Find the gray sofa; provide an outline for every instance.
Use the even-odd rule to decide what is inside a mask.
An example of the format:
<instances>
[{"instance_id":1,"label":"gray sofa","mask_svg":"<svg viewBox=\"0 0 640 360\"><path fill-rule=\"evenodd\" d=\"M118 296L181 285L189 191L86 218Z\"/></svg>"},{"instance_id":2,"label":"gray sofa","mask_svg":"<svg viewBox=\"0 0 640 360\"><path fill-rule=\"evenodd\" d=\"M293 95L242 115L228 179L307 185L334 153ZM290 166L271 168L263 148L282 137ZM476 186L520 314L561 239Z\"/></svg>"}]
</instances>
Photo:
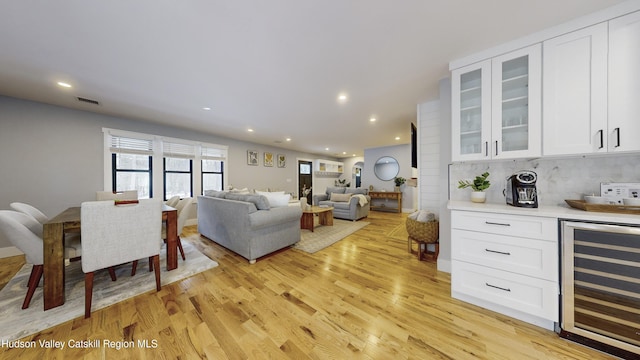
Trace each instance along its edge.
<instances>
[{"instance_id":1,"label":"gray sofa","mask_svg":"<svg viewBox=\"0 0 640 360\"><path fill-rule=\"evenodd\" d=\"M303 211L300 206L271 207L266 197L262 195L248 195L223 192L209 193L214 196L198 196L198 231L205 237L248 259L251 264L255 263L256 259L267 254L294 244L300 240L300 219Z\"/></svg>"},{"instance_id":2,"label":"gray sofa","mask_svg":"<svg viewBox=\"0 0 640 360\"><path fill-rule=\"evenodd\" d=\"M358 188L332 187L327 187L327 188L324 194L318 194L313 196L313 205L320 206L326 205L334 208L333 213L333 217L355 221L368 216L370 209L370 202L371 200L368 194L368 189ZM332 193L343 195L341 194L352 195L348 200L344 199L336 199L336 197L344 197L342 196L334 196L332 201ZM361 198L353 195L359 194L363 195L366 200L366 204L361 205Z\"/></svg>"}]
</instances>

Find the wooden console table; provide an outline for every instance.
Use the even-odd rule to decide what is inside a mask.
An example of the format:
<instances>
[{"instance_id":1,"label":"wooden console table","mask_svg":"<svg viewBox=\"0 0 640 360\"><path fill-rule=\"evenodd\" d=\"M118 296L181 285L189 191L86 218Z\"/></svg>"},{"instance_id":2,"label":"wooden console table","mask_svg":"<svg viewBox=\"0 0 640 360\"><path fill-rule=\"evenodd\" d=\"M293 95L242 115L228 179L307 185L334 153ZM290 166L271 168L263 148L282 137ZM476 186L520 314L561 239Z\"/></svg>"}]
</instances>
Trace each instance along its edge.
<instances>
[{"instance_id":1,"label":"wooden console table","mask_svg":"<svg viewBox=\"0 0 640 360\"><path fill-rule=\"evenodd\" d=\"M370 190L369 195L372 201L371 200L370 210L394 210L399 213L403 212L402 211L402 192L371 192ZM394 201L398 204L396 208L391 207L387 207L385 204L381 205L374 205L373 200L377 199L389 199Z\"/></svg>"}]
</instances>

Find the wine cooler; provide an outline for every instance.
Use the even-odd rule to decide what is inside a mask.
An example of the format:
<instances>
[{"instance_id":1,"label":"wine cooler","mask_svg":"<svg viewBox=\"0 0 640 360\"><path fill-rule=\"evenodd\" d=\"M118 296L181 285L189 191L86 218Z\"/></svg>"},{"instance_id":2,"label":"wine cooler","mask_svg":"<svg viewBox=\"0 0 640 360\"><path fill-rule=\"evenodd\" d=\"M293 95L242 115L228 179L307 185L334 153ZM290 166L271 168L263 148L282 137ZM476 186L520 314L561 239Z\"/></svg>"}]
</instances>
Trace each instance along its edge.
<instances>
[{"instance_id":1,"label":"wine cooler","mask_svg":"<svg viewBox=\"0 0 640 360\"><path fill-rule=\"evenodd\" d=\"M628 359L640 359L640 227L621 224L603 224L572 221L562 221L562 270L561 274L562 290L560 336Z\"/></svg>"}]
</instances>

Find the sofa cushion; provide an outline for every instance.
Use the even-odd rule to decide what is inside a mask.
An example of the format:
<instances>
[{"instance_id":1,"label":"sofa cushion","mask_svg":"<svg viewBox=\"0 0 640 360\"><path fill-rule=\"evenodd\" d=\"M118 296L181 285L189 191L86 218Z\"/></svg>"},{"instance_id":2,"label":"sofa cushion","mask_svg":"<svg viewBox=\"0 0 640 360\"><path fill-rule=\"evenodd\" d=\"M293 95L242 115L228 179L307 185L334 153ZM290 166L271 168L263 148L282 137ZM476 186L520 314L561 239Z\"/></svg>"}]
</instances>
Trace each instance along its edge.
<instances>
[{"instance_id":1,"label":"sofa cushion","mask_svg":"<svg viewBox=\"0 0 640 360\"><path fill-rule=\"evenodd\" d=\"M345 193L350 194L357 194L368 195L368 189L364 188L346 188L346 189Z\"/></svg>"},{"instance_id":2,"label":"sofa cushion","mask_svg":"<svg viewBox=\"0 0 640 360\"><path fill-rule=\"evenodd\" d=\"M335 202L348 202L350 199L352 195L352 194L335 193L331 193L330 200L330 201Z\"/></svg>"},{"instance_id":3,"label":"sofa cushion","mask_svg":"<svg viewBox=\"0 0 640 360\"><path fill-rule=\"evenodd\" d=\"M204 195L206 196L218 198L225 198L225 197L228 192L224 191L209 190L205 190Z\"/></svg>"},{"instance_id":4,"label":"sofa cushion","mask_svg":"<svg viewBox=\"0 0 640 360\"><path fill-rule=\"evenodd\" d=\"M249 202L254 204L258 210L269 210L270 206L269 202L265 196L261 195L248 194L228 193L225 197L225 199L240 201Z\"/></svg>"},{"instance_id":5,"label":"sofa cushion","mask_svg":"<svg viewBox=\"0 0 640 360\"><path fill-rule=\"evenodd\" d=\"M344 194L345 192L345 188L343 187L327 187L326 189L326 193L329 197L332 193Z\"/></svg>"}]
</instances>

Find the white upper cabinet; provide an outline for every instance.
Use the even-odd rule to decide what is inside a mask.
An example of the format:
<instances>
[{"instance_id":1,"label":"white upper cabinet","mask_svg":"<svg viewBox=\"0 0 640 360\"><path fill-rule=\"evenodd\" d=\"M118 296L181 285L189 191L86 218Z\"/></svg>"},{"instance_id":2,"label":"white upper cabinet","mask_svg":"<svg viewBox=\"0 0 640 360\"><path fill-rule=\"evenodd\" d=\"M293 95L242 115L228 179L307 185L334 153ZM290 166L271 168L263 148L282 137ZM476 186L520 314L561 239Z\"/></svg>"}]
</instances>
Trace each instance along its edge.
<instances>
[{"instance_id":1,"label":"white upper cabinet","mask_svg":"<svg viewBox=\"0 0 640 360\"><path fill-rule=\"evenodd\" d=\"M541 155L541 86L542 79L541 64L541 44L536 44L492 59L492 142L490 148L492 152L492 158L497 159L531 157L537 157Z\"/></svg>"},{"instance_id":2,"label":"white upper cabinet","mask_svg":"<svg viewBox=\"0 0 640 360\"><path fill-rule=\"evenodd\" d=\"M453 106L452 119L452 145L454 161L487 159L489 154L487 146L491 136L491 126L490 122L491 112L491 61L487 60L482 62L452 71L452 102Z\"/></svg>"},{"instance_id":3,"label":"white upper cabinet","mask_svg":"<svg viewBox=\"0 0 640 360\"><path fill-rule=\"evenodd\" d=\"M543 42L543 155L562 155L607 152L607 23L602 23L548 40Z\"/></svg>"},{"instance_id":4,"label":"white upper cabinet","mask_svg":"<svg viewBox=\"0 0 640 360\"><path fill-rule=\"evenodd\" d=\"M500 159L541 156L541 46L538 44L452 71L452 161Z\"/></svg>"},{"instance_id":5,"label":"white upper cabinet","mask_svg":"<svg viewBox=\"0 0 640 360\"><path fill-rule=\"evenodd\" d=\"M608 149L613 152L640 151L640 12L635 12L628 15L614 19L609 22L609 94L608 99L609 103L608 116Z\"/></svg>"}]
</instances>

